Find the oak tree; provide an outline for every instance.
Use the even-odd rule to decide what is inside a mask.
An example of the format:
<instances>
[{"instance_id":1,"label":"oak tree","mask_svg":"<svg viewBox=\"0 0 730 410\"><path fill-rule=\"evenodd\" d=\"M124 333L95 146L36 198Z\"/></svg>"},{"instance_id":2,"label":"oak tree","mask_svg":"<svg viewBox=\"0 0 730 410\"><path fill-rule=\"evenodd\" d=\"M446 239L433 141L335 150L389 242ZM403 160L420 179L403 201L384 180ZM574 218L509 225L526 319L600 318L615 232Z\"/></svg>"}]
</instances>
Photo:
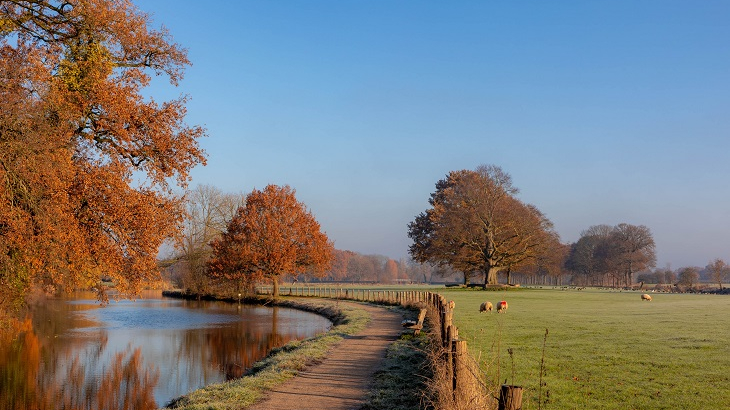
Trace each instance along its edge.
<instances>
[{"instance_id":1,"label":"oak tree","mask_svg":"<svg viewBox=\"0 0 730 410\"><path fill-rule=\"evenodd\" d=\"M524 266L548 251L551 239L557 237L552 228L552 223L534 206L523 203L514 196L519 191L512 185L511 176L497 166L480 166L474 171L469 170L453 171L436 183L436 189L429 200L431 207L419 215L409 225L408 235L414 241L408 250L415 261L428 262L438 266L448 266L463 273L465 282L476 273L484 274L485 284L496 284L500 271Z\"/></svg>"},{"instance_id":2,"label":"oak tree","mask_svg":"<svg viewBox=\"0 0 730 410\"><path fill-rule=\"evenodd\" d=\"M125 0L7 0L0 3L0 277L1 301L18 301L30 288L41 287L46 291L94 286L104 277L114 281L120 292L136 293L143 281L158 278L155 261L160 243L174 232L181 217L179 201L172 195L172 187L187 184L191 168L206 161L197 141L206 133L202 128L184 124L186 97L161 103L142 95L153 73L166 76L176 86L189 62L185 50L173 42L167 32L150 29L150 18Z\"/></svg>"},{"instance_id":3,"label":"oak tree","mask_svg":"<svg viewBox=\"0 0 730 410\"><path fill-rule=\"evenodd\" d=\"M250 288L257 281L264 279L273 281L274 297L278 297L278 278L285 274L297 275L306 273L321 277L329 267L333 256L334 245L321 230L319 224L303 204L296 199L294 190L287 186L269 185L262 190L253 190L246 198L245 205L240 207L221 237L211 243L213 254L209 264L209 275L215 279L233 282L238 293Z\"/></svg>"}]
</instances>

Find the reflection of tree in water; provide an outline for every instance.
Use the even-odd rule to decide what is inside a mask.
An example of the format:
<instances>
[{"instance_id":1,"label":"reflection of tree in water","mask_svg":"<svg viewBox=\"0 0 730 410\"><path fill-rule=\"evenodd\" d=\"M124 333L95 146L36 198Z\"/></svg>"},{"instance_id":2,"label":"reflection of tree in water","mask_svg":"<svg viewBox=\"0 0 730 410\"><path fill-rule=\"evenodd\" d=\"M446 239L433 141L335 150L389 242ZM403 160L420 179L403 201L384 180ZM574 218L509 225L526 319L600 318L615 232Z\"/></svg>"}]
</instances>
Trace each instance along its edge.
<instances>
[{"instance_id":1,"label":"reflection of tree in water","mask_svg":"<svg viewBox=\"0 0 730 410\"><path fill-rule=\"evenodd\" d=\"M186 355L189 363L207 363L211 367L218 369L225 374L225 379L230 380L242 377L247 369L263 358L274 348L279 347L295 339L295 335L287 334L283 335L278 332L278 308L274 308L270 330L262 327L252 327L244 321L234 322L221 327L209 328L202 332L198 330L193 330L186 332L179 350L179 355Z\"/></svg>"},{"instance_id":2,"label":"reflection of tree in water","mask_svg":"<svg viewBox=\"0 0 730 410\"><path fill-rule=\"evenodd\" d=\"M39 339L32 331L32 322L27 318L19 327L20 334L15 338L16 333L12 330L0 332L0 380L4 381L0 385L0 408L11 410L29 409L34 408L26 404L24 397L34 397L36 393L36 379L41 361L41 351Z\"/></svg>"},{"instance_id":3,"label":"reflection of tree in water","mask_svg":"<svg viewBox=\"0 0 730 410\"><path fill-rule=\"evenodd\" d=\"M120 334L118 329L110 331L94 314L75 314L97 309L98 305L83 303L67 303L63 299L37 305L18 328L0 337L0 409L16 410L69 409L94 409L155 408L153 393L159 402L208 384L241 377L255 362L263 358L274 348L308 336L317 329L304 329L309 323L306 317L301 318L287 309L238 307L238 313L232 319L231 314L237 307L223 304L215 305L208 302L191 306L191 329L181 328L156 330L130 331L135 335ZM211 314L209 322L198 322L201 310ZM137 402L122 397L123 391L130 391ZM177 319L184 322L188 316L183 312ZM147 362L156 366L149 366L142 363L142 354ZM295 322L301 331L290 329ZM157 373L164 373L165 377L158 379ZM134 350L134 346L141 346L141 351ZM123 352L115 355L120 346ZM219 315L227 315L222 322ZM125 343L132 343L123 351Z\"/></svg>"},{"instance_id":4,"label":"reflection of tree in water","mask_svg":"<svg viewBox=\"0 0 730 410\"><path fill-rule=\"evenodd\" d=\"M26 320L21 327L21 333L16 337L10 334L0 334L0 381L0 408L9 410L82 409L117 410L130 409L156 409L157 405L154 399L154 390L159 380L159 371L150 365L145 365L139 348L116 353L112 359L107 369L98 379L88 376L84 362L90 360L98 360L106 342L101 343L95 351L90 352L90 357L83 359L80 354L74 356L64 370L57 359L41 360L48 356L44 342L34 333L30 320Z\"/></svg>"}]
</instances>

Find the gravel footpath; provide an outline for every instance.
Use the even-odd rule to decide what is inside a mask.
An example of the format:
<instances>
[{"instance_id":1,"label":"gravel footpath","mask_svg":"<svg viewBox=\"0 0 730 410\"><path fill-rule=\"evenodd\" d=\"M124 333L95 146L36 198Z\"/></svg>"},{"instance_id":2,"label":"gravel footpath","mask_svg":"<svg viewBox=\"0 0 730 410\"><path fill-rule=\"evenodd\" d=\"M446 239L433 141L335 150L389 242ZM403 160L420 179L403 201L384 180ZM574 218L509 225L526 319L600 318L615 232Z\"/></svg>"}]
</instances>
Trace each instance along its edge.
<instances>
[{"instance_id":1,"label":"gravel footpath","mask_svg":"<svg viewBox=\"0 0 730 410\"><path fill-rule=\"evenodd\" d=\"M348 337L333 347L324 361L301 372L294 378L268 392L263 401L247 408L251 410L319 410L358 409L362 404L369 390L373 374L378 370L385 355L387 347L399 337L402 331L401 321L402 315L377 306L357 304L357 308L366 310L371 316L370 322L362 332Z\"/></svg>"}]
</instances>

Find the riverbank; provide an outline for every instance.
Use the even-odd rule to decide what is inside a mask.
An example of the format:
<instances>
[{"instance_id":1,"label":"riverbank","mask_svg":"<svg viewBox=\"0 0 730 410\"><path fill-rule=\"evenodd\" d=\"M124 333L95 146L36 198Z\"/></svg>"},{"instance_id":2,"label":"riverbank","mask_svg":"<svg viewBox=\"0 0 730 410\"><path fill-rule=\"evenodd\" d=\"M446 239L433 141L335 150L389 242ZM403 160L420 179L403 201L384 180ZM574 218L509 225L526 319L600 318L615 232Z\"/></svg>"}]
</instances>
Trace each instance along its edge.
<instances>
[{"instance_id":1,"label":"riverbank","mask_svg":"<svg viewBox=\"0 0 730 410\"><path fill-rule=\"evenodd\" d=\"M331 396L338 396L348 407L355 401L361 401L366 408L378 409L377 404L371 405L365 403L376 402L382 394L372 395L369 401L366 397L370 387L369 380L378 379L378 375L373 375L381 366L387 348L401 335L400 321L405 310L336 300L289 298L284 297L276 301L264 298L246 299L246 302L270 306L274 305L299 309L321 314L333 322L332 328L324 334L303 341L293 342L272 351L267 358L255 364L242 378L228 382L211 385L179 398L168 404L166 408L183 409L228 409L251 408L264 410L270 408L284 409L287 402L296 403L296 408L302 408L301 400L289 401L298 389L307 392L308 396L318 391L320 397L311 403L321 403L312 408L337 408L336 402L329 402ZM347 359L367 365L360 379L351 378L352 368L342 367L345 362L336 356L338 351L345 352ZM333 395L331 378L346 375L352 382L350 386L341 383L342 390ZM166 296L198 298L193 296L166 292ZM275 399L276 394L284 394L284 399ZM258 406L274 406L270 407L249 407L259 402ZM382 321L384 325L373 326ZM237 299L228 300L237 303Z\"/></svg>"}]
</instances>

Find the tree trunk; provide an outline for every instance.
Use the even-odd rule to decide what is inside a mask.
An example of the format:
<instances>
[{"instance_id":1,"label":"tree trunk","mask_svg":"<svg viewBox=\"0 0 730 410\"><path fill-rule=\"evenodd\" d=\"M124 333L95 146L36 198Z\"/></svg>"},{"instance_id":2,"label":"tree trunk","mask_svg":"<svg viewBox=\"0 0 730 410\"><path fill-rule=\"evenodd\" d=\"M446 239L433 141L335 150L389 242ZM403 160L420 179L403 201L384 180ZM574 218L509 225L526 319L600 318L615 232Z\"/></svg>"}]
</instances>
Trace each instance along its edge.
<instances>
[{"instance_id":1,"label":"tree trunk","mask_svg":"<svg viewBox=\"0 0 730 410\"><path fill-rule=\"evenodd\" d=\"M272 295L274 299L277 299L279 296L279 290L278 277L273 277L272 280L273 284L273 288Z\"/></svg>"},{"instance_id":2,"label":"tree trunk","mask_svg":"<svg viewBox=\"0 0 730 410\"><path fill-rule=\"evenodd\" d=\"M485 285L493 285L498 284L498 273L500 269L498 267L492 266L487 266L486 269L485 281Z\"/></svg>"}]
</instances>

